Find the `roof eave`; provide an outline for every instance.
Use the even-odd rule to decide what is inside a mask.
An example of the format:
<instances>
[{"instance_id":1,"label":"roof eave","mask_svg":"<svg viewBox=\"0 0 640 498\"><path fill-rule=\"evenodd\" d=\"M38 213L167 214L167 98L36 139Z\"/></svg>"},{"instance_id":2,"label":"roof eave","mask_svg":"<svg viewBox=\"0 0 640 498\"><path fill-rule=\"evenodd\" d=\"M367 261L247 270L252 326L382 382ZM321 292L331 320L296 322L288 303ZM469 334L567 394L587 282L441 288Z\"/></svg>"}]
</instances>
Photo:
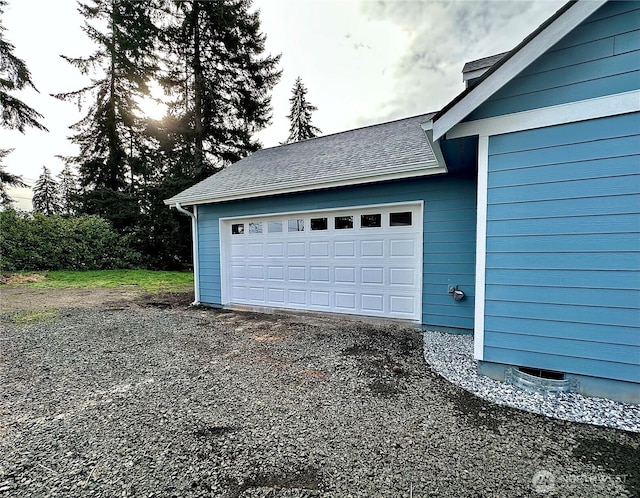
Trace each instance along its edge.
<instances>
[{"instance_id":1,"label":"roof eave","mask_svg":"<svg viewBox=\"0 0 640 498\"><path fill-rule=\"evenodd\" d=\"M263 190L240 192L235 194L217 197L206 195L188 197L184 196L177 196L164 200L165 205L173 206L177 203L184 205L195 205L217 203L261 197L327 189L387 181L442 174L447 172L444 162L433 161L415 163L402 169L395 167L372 176L360 177L338 178L315 184L299 184L285 185L278 188L268 188Z\"/></svg>"},{"instance_id":2,"label":"roof eave","mask_svg":"<svg viewBox=\"0 0 640 498\"><path fill-rule=\"evenodd\" d=\"M608 1L606 0L596 0L580 1L574 2L569 2L544 23L501 60L485 73L477 84L467 89L432 118L433 128L433 140L436 141L442 137L452 128L520 73L524 69Z\"/></svg>"}]
</instances>

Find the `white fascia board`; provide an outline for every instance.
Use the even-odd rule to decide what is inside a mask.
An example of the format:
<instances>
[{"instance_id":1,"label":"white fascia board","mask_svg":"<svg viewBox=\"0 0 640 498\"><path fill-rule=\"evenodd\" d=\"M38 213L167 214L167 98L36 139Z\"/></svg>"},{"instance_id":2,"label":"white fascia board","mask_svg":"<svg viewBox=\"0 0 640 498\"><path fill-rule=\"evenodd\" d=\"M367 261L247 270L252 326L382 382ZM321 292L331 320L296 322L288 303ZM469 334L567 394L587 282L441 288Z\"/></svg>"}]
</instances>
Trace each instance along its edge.
<instances>
[{"instance_id":1,"label":"white fascia board","mask_svg":"<svg viewBox=\"0 0 640 498\"><path fill-rule=\"evenodd\" d=\"M446 138L450 139L478 135L493 136L508 133L594 119L640 111L640 89L627 92L553 106L494 117L459 123L446 133Z\"/></svg>"},{"instance_id":2,"label":"white fascia board","mask_svg":"<svg viewBox=\"0 0 640 498\"><path fill-rule=\"evenodd\" d=\"M452 128L520 73L527 67L608 1L606 0L583 0L574 4L515 54L504 62L495 72L479 83L463 98L458 102L441 117L434 122L433 129L433 137L435 141L443 136Z\"/></svg>"},{"instance_id":3,"label":"white fascia board","mask_svg":"<svg viewBox=\"0 0 640 498\"><path fill-rule=\"evenodd\" d=\"M484 360L484 324L485 320L486 246L487 216L488 159L488 150L489 136L480 136L478 142L478 175L477 198L476 253L475 288L474 323L474 360Z\"/></svg>"},{"instance_id":4,"label":"white fascia board","mask_svg":"<svg viewBox=\"0 0 640 498\"><path fill-rule=\"evenodd\" d=\"M271 189L259 191L250 191L238 193L221 197L199 196L195 196L191 198L186 197L176 201L184 205L192 205L214 203L286 194L303 192L349 186L354 186L387 181L442 174L447 172L446 168L435 161L427 163L419 163L415 168L408 170L371 176L354 178L342 179L314 184L304 184L292 186L283 186ZM168 205L175 205L176 200L172 199L163 201Z\"/></svg>"},{"instance_id":5,"label":"white fascia board","mask_svg":"<svg viewBox=\"0 0 640 498\"><path fill-rule=\"evenodd\" d=\"M463 74L463 82L480 77L489 70L491 66L489 66L464 73Z\"/></svg>"},{"instance_id":6,"label":"white fascia board","mask_svg":"<svg viewBox=\"0 0 640 498\"><path fill-rule=\"evenodd\" d=\"M446 169L446 163L440 147L440 141L433 140L433 123L430 119L430 121L421 124L421 128L422 128L425 134L436 159L437 163Z\"/></svg>"}]
</instances>

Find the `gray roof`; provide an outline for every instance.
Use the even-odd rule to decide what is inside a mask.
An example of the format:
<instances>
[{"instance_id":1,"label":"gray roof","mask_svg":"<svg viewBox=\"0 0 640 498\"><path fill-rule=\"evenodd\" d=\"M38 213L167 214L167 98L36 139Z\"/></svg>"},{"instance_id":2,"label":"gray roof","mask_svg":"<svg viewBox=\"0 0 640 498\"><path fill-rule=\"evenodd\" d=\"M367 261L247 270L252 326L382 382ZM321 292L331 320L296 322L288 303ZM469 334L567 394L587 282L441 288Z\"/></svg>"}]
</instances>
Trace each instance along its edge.
<instances>
[{"instance_id":1,"label":"gray roof","mask_svg":"<svg viewBox=\"0 0 640 498\"><path fill-rule=\"evenodd\" d=\"M486 68L490 67L502 59L508 52L504 52L502 53L486 57L465 63L462 72L464 73Z\"/></svg>"},{"instance_id":2,"label":"gray roof","mask_svg":"<svg viewBox=\"0 0 640 498\"><path fill-rule=\"evenodd\" d=\"M262 149L228 167L164 202L170 205L179 203L188 205L263 196L280 193L301 191L386 180L441 172L442 166L437 162L426 135L420 125L430 120L432 113L343 132L276 147Z\"/></svg>"}]
</instances>

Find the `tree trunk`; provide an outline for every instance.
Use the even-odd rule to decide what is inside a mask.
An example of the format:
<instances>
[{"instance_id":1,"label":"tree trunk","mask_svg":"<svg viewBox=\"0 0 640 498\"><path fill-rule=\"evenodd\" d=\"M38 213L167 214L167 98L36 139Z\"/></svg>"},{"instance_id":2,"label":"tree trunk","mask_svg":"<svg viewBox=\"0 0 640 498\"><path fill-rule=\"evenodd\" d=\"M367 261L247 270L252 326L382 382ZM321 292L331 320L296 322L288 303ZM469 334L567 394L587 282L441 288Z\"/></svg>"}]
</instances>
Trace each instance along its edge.
<instances>
[{"instance_id":1,"label":"tree trunk","mask_svg":"<svg viewBox=\"0 0 640 498\"><path fill-rule=\"evenodd\" d=\"M199 4L198 0L193 0L192 14L193 18L192 24L194 49L193 61L194 79L194 129L195 139L194 162L194 168L197 177L203 174L203 141L202 106L202 96L204 84L200 55L199 8Z\"/></svg>"}]
</instances>

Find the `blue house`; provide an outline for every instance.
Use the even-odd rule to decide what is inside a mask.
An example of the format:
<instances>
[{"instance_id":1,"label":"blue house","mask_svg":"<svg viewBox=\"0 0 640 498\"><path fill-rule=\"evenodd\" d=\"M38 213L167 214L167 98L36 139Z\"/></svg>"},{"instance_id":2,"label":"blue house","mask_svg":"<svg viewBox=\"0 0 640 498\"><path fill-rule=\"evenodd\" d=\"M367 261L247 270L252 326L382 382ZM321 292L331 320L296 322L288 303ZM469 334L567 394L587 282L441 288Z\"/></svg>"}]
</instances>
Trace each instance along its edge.
<instances>
[{"instance_id":1,"label":"blue house","mask_svg":"<svg viewBox=\"0 0 640 498\"><path fill-rule=\"evenodd\" d=\"M569 2L510 52L466 64L463 74L468 88L441 111L259 151L165 202L193 217L196 301L207 305L294 309L397 318L442 331L472 331L480 373L502 380L513 371L551 373L569 381L584 394L640 403L640 2L589 1Z\"/></svg>"}]
</instances>

